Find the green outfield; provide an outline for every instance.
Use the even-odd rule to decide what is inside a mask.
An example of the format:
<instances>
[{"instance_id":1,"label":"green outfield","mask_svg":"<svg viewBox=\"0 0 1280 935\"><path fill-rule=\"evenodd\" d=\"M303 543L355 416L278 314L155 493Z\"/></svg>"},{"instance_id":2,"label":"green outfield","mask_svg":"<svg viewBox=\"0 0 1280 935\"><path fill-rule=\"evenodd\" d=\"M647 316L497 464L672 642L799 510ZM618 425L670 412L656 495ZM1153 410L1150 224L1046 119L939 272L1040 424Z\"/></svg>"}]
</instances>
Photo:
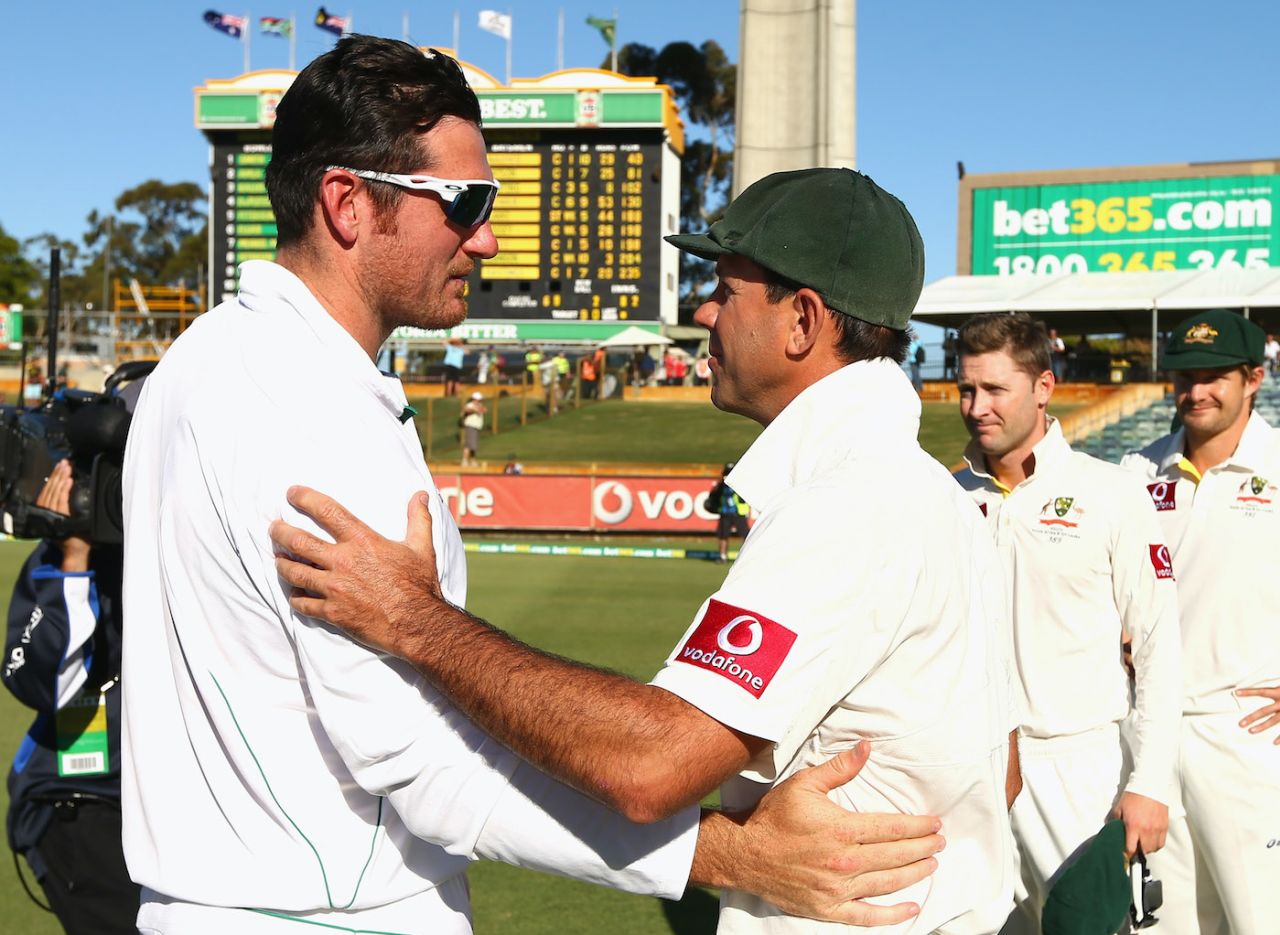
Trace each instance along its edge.
<instances>
[{"instance_id":1,"label":"green outfield","mask_svg":"<svg viewBox=\"0 0 1280 935\"><path fill-rule=\"evenodd\" d=\"M708 403L632 403L613 400L565 409L554 419L545 419L540 404L529 404L530 424L519 426L519 400L511 397L501 400L500 433L481 435L479 459L500 464L512 453L523 462L570 461L604 464L626 462L714 464L737 459L761 431L758 425L742 417L720 412ZM946 466L958 463L967 437L954 403L924 402L920 434L921 445ZM425 448L430 435L432 462L456 461L460 456L457 427L458 405L454 400L412 400L419 410L416 423ZM1071 407L1055 407L1055 413L1064 414Z\"/></svg>"},{"instance_id":2,"label":"green outfield","mask_svg":"<svg viewBox=\"0 0 1280 935\"><path fill-rule=\"evenodd\" d=\"M536 645L647 679L657 669L705 596L717 587L725 567L702 561L555 557L470 554L470 607ZM541 935L608 932L623 935L679 935L713 931L716 901L709 894L695 890L679 904L607 891L593 886L494 865L477 865L470 871L478 932ZM34 907L21 891L7 854L0 871L0 916L6 920L3 930L29 935L55 935L60 931L52 917ZM0 691L0 761L7 766L32 716L6 692ZM7 595L30 544L0 542L0 588Z\"/></svg>"}]
</instances>

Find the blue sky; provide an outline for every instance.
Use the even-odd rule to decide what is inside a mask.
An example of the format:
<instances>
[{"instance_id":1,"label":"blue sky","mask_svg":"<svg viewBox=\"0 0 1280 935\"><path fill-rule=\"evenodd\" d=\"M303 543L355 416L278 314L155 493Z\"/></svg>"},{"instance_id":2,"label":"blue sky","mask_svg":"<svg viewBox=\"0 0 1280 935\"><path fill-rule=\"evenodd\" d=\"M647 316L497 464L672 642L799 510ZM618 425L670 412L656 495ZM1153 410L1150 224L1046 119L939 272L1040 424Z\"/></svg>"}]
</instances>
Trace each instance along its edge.
<instances>
[{"instance_id":1,"label":"blue sky","mask_svg":"<svg viewBox=\"0 0 1280 935\"><path fill-rule=\"evenodd\" d=\"M975 172L1278 157L1280 153L1275 41L1280 34L1280 4L1265 0L1138 2L1134 0L862 0L858 9L858 166L908 203L926 240L929 282L955 271L956 160ZM20 238L50 230L72 240L82 235L90 209L105 210L120 192L148 178L207 183L207 146L193 125L192 89L209 78L232 77L243 71L242 47L201 22L210 2L97 2L69 0L53 4L0 0L0 226ZM620 12L620 42L718 41L737 59L738 3L733 0L607 0L558 4L518 0L430 5L393 0L345 0L328 8L336 14L354 13L357 31L400 37L407 11L413 42L451 45L454 8L461 12L461 56L500 77L504 70L504 42L476 27L479 10L492 7L514 12L514 74L534 77L556 68L556 10L566 10L565 65L596 66L607 48L583 19ZM316 6L259 0L261 5L213 6L224 13L300 17L298 55L301 64L330 47L333 39L309 23ZM255 34L252 46L254 68L287 66L287 42ZM779 49L805 68L806 49Z\"/></svg>"}]
</instances>

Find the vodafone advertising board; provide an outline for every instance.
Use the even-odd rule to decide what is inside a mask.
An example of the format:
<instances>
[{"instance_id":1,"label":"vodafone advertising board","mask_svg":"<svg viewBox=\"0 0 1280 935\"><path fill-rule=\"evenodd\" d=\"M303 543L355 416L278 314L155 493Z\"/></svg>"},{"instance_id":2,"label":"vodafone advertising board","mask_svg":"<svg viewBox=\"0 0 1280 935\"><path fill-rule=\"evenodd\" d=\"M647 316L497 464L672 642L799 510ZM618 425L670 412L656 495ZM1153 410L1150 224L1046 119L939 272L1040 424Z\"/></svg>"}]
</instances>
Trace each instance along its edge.
<instances>
[{"instance_id":1,"label":"vodafone advertising board","mask_svg":"<svg viewBox=\"0 0 1280 935\"><path fill-rule=\"evenodd\" d=\"M714 485L715 478L656 476L601 477L556 475L438 475L435 480L458 525L464 529L574 530L681 533L714 533L718 516L705 510L704 501Z\"/></svg>"}]
</instances>

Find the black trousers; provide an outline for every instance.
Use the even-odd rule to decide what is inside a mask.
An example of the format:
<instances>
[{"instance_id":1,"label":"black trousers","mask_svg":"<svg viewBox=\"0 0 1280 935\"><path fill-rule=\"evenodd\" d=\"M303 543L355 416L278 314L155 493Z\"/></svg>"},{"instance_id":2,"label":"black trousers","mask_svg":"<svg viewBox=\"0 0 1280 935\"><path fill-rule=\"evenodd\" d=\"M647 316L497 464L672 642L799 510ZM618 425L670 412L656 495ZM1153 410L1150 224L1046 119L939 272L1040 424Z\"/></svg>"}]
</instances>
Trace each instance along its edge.
<instances>
[{"instance_id":1,"label":"black trousers","mask_svg":"<svg viewBox=\"0 0 1280 935\"><path fill-rule=\"evenodd\" d=\"M120 810L117 804L84 800L58 804L48 829L35 848L49 869L39 881L48 901L68 935L137 935L136 920L140 899L140 888L129 879L122 851Z\"/></svg>"}]
</instances>

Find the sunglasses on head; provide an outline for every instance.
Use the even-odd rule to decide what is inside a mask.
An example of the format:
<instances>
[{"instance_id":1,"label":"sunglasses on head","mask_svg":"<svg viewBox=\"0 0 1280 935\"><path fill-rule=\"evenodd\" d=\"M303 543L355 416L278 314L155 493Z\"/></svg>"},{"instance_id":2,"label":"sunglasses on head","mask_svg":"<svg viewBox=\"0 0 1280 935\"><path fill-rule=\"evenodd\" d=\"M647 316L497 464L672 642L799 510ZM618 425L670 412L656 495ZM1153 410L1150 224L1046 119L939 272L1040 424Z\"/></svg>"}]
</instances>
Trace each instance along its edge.
<instances>
[{"instance_id":1,"label":"sunglasses on head","mask_svg":"<svg viewBox=\"0 0 1280 935\"><path fill-rule=\"evenodd\" d=\"M479 226L489 219L500 184L495 180L471 180L445 179L429 176L399 174L332 166L325 170L337 169L348 172L362 179L382 182L415 191L430 191L442 199L448 220L460 226L469 228Z\"/></svg>"}]
</instances>

